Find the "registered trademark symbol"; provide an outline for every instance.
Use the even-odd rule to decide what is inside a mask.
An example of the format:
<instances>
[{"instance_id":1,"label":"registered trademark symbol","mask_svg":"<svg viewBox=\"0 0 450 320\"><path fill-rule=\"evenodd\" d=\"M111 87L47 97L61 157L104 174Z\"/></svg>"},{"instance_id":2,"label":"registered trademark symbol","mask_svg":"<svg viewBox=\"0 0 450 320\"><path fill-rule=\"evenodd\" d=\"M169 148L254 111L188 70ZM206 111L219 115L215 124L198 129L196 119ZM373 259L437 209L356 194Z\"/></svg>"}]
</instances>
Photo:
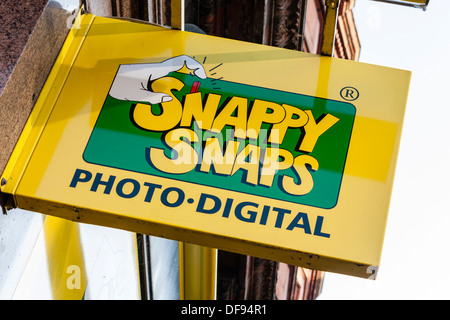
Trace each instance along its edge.
<instances>
[{"instance_id":1,"label":"registered trademark symbol","mask_svg":"<svg viewBox=\"0 0 450 320\"><path fill-rule=\"evenodd\" d=\"M343 87L345 88L341 89L340 94L343 99L347 101L353 101L359 98L359 92L356 88L347 86L349 87Z\"/></svg>"}]
</instances>

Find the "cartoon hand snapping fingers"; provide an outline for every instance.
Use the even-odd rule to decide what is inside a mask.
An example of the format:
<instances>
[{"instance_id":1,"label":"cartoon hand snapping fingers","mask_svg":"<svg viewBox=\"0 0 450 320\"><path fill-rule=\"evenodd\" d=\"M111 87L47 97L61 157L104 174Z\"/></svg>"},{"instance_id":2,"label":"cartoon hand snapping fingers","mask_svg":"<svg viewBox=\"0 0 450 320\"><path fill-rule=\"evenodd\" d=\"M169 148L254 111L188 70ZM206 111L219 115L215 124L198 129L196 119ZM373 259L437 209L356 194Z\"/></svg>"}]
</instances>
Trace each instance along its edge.
<instances>
[{"instance_id":1,"label":"cartoon hand snapping fingers","mask_svg":"<svg viewBox=\"0 0 450 320\"><path fill-rule=\"evenodd\" d=\"M136 64L125 64L120 66L112 86L109 93L114 98L121 100L125 100L147 102L154 104L171 101L172 97L165 93L150 91L149 84L153 81L167 75L171 72L181 70L185 65L187 69L192 70L195 75L202 79L206 79L206 74L202 65L194 59L186 55L182 55L165 60L160 63Z\"/></svg>"}]
</instances>

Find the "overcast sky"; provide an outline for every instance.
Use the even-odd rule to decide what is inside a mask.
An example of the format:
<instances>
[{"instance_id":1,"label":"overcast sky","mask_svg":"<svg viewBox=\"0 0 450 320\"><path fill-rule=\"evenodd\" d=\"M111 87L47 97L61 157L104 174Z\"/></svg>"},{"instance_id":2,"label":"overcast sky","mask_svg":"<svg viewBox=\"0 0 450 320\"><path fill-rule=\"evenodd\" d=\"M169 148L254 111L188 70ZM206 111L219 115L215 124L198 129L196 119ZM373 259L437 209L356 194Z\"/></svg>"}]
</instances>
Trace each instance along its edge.
<instances>
[{"instance_id":1,"label":"overcast sky","mask_svg":"<svg viewBox=\"0 0 450 320\"><path fill-rule=\"evenodd\" d=\"M367 0L356 0L354 14L362 48L360 61L384 66L413 71L392 198L381 263L377 280L373 281L341 275L326 273L323 290L320 299L450 299L450 249L450 167L450 98L450 82L448 78L450 71L449 55L450 43L450 0L430 0L427 11L396 5L380 3Z\"/></svg>"}]
</instances>

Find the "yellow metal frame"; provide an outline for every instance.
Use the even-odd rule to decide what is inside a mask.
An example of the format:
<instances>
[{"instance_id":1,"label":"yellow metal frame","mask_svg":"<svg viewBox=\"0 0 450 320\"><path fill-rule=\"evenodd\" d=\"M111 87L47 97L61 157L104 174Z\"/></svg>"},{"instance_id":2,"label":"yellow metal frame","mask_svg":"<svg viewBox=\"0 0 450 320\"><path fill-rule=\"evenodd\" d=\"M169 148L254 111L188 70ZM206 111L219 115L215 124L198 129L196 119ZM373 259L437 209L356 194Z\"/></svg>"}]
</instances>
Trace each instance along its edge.
<instances>
[{"instance_id":1,"label":"yellow metal frame","mask_svg":"<svg viewBox=\"0 0 450 320\"><path fill-rule=\"evenodd\" d=\"M184 242L179 242L179 258L180 290L180 300L212 300L216 299L217 271L217 249L200 246Z\"/></svg>"},{"instance_id":2,"label":"yellow metal frame","mask_svg":"<svg viewBox=\"0 0 450 320\"><path fill-rule=\"evenodd\" d=\"M324 25L322 33L322 38L321 55L330 57L333 56L333 51L335 38L336 26L339 8L340 4L340 0L326 0L325 3L326 8L325 19ZM371 0L373 1L382 2L392 4L414 7L423 9L425 11L430 0L399 0L401 1L393 0Z\"/></svg>"},{"instance_id":3,"label":"yellow metal frame","mask_svg":"<svg viewBox=\"0 0 450 320\"><path fill-rule=\"evenodd\" d=\"M331 57L333 54L334 42L335 38L336 24L338 13L339 8L340 0L326 0L325 4L326 6L326 12L324 25L322 35L322 40L321 55Z\"/></svg>"},{"instance_id":4,"label":"yellow metal frame","mask_svg":"<svg viewBox=\"0 0 450 320\"><path fill-rule=\"evenodd\" d=\"M71 220L118 228L276 260L328 271L338 272L367 278L373 274L367 270L379 263L398 149L410 74L406 71L385 68L276 48L228 40L126 21L83 15L78 28L71 31L42 92L3 176L6 182L1 188L2 192L13 195L16 204L24 209L37 211ZM235 215L208 214L196 212L197 203L191 207L186 201L180 209L169 208L160 201L160 190L156 200L146 204L142 199L124 199L116 195L90 191L87 183L75 188L68 187L76 168L114 176L119 180L132 179L142 184L149 179L164 189L174 185L174 180L95 164L85 161L82 156L119 66L123 64L157 63L183 55L195 56L207 71L219 71L225 81L344 103L348 89L357 89L361 94L358 100L352 102L357 110L346 162L339 204L330 210L306 205L281 201L238 192L197 185L184 181L176 181L177 188L184 190L186 197L198 200L201 194L213 194L225 204L228 198L234 201L234 205L251 201L259 206L258 210L262 210L262 200L270 207L283 208L268 217L269 223L247 222ZM193 260L182 245L180 270L182 280L194 273L185 267ZM199 267L206 260L213 261L212 254L203 252L193 265ZM283 226L279 229L278 219L283 211L289 211ZM305 232L310 221L318 227L314 235ZM182 297L190 297L188 285L182 287ZM285 70L301 70L303 75L300 79L297 74ZM322 236L321 230L332 237ZM212 296L209 292L199 296ZM380 89L387 94L379 95ZM214 290L202 289L206 293Z\"/></svg>"},{"instance_id":5,"label":"yellow metal frame","mask_svg":"<svg viewBox=\"0 0 450 320\"><path fill-rule=\"evenodd\" d=\"M79 300L83 299L87 285L87 279L86 270L79 231L79 225L74 222L51 216L46 216L44 224L44 230L46 249L51 286L54 300ZM79 283L68 276L68 270L79 277ZM74 290L73 285L76 284L80 286Z\"/></svg>"}]
</instances>

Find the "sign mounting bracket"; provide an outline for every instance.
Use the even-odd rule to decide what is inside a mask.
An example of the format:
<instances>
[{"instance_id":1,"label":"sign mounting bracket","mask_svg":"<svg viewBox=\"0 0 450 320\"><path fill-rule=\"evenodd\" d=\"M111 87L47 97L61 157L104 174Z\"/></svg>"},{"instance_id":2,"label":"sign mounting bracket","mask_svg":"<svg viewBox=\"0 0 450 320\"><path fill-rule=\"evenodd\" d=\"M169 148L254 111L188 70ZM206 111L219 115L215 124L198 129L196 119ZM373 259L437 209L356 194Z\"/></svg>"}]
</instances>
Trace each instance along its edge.
<instances>
[{"instance_id":1,"label":"sign mounting bracket","mask_svg":"<svg viewBox=\"0 0 450 320\"><path fill-rule=\"evenodd\" d=\"M325 16L325 21L323 29L322 36L321 55L331 57L333 54L334 42L335 38L336 26L337 19L340 2L340 0L325 0L326 11Z\"/></svg>"},{"instance_id":2,"label":"sign mounting bracket","mask_svg":"<svg viewBox=\"0 0 450 320\"><path fill-rule=\"evenodd\" d=\"M185 19L185 1L183 0L171 0L171 28L174 29L184 31Z\"/></svg>"}]
</instances>

